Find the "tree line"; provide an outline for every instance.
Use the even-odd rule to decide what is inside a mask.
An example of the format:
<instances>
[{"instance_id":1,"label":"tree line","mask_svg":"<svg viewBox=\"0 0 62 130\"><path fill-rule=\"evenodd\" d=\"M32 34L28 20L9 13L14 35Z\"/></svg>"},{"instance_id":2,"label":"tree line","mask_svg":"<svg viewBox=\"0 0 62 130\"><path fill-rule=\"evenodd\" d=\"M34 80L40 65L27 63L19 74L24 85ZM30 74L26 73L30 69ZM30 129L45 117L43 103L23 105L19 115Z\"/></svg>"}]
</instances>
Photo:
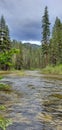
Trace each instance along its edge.
<instances>
[{"instance_id":1,"label":"tree line","mask_svg":"<svg viewBox=\"0 0 62 130\"><path fill-rule=\"evenodd\" d=\"M45 66L50 65L54 66L60 64L62 64L62 25L61 20L57 17L56 17L54 25L52 29L52 32L50 32L50 26L51 24L49 20L48 9L47 5L45 8L44 14L42 18L42 67L47 67Z\"/></svg>"},{"instance_id":2,"label":"tree line","mask_svg":"<svg viewBox=\"0 0 62 130\"><path fill-rule=\"evenodd\" d=\"M56 66L54 65L62 64L62 25L61 20L57 17L56 17L54 25L52 29L49 28L51 28L51 24L49 20L48 7L46 6L44 11L44 15L42 16L41 29L41 46L28 43L22 44L23 43L15 40L11 40L10 37L9 29L4 18L4 16L1 16L0 21L0 70L6 70L15 69L19 70L23 68L24 69L42 68L43 68L49 65Z\"/></svg>"}]
</instances>

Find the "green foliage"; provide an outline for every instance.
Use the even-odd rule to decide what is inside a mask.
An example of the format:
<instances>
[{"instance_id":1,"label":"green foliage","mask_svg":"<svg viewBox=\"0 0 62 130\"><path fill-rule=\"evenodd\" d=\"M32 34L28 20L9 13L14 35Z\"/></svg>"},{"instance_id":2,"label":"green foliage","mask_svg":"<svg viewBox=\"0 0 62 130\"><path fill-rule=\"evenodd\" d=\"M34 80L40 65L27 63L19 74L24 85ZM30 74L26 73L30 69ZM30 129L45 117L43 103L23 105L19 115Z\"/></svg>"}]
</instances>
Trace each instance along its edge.
<instances>
[{"instance_id":1,"label":"green foliage","mask_svg":"<svg viewBox=\"0 0 62 130\"><path fill-rule=\"evenodd\" d=\"M5 16L1 16L0 23L0 52L4 52L2 51L6 52L5 51L10 49L11 47L10 41L9 30L8 25L7 27L4 17Z\"/></svg>"},{"instance_id":2,"label":"green foliage","mask_svg":"<svg viewBox=\"0 0 62 130\"><path fill-rule=\"evenodd\" d=\"M0 76L0 81L3 77L4 76Z\"/></svg>"},{"instance_id":3,"label":"green foliage","mask_svg":"<svg viewBox=\"0 0 62 130\"><path fill-rule=\"evenodd\" d=\"M23 61L22 52L22 44L21 43L17 43L18 45L18 50L19 50L17 54L16 52L16 56L15 65L15 69L20 70L21 69L23 65Z\"/></svg>"},{"instance_id":4,"label":"green foliage","mask_svg":"<svg viewBox=\"0 0 62 130\"><path fill-rule=\"evenodd\" d=\"M7 54L10 54L9 51L11 49L11 45L9 33L9 29L7 25L6 24L4 17L5 16L1 16L0 23L0 69L6 70L10 68L10 62L11 58L10 55Z\"/></svg>"},{"instance_id":5,"label":"green foliage","mask_svg":"<svg viewBox=\"0 0 62 130\"><path fill-rule=\"evenodd\" d=\"M0 105L0 110L6 110L6 107L4 105Z\"/></svg>"},{"instance_id":6,"label":"green foliage","mask_svg":"<svg viewBox=\"0 0 62 130\"><path fill-rule=\"evenodd\" d=\"M49 20L48 9L46 6L45 9L44 16L42 18L42 30L43 28L42 37L42 45L41 49L42 53L41 52L42 56L41 58L42 62L41 67L43 67L43 68L47 66L47 69L46 67L45 72L51 73L58 73L58 71L60 71L57 67L54 69L52 68L51 65L54 66L58 66L56 65L62 64L62 24L59 18L57 16L52 30L51 40L50 38L49 40L50 33L50 29L49 28L50 24ZM48 66L49 64L51 66L50 67ZM55 71L56 68L56 72ZM62 72L59 72L60 73Z\"/></svg>"},{"instance_id":7,"label":"green foliage","mask_svg":"<svg viewBox=\"0 0 62 130\"><path fill-rule=\"evenodd\" d=\"M50 54L50 60L52 64L56 65L58 62L58 64L62 63L62 24L60 20L59 18L58 20L58 16L55 21L55 22L52 33L52 37L50 45L51 49L50 47L51 56Z\"/></svg>"},{"instance_id":8,"label":"green foliage","mask_svg":"<svg viewBox=\"0 0 62 130\"><path fill-rule=\"evenodd\" d=\"M46 5L44 15L42 18L42 31L43 29L42 34L42 60L43 64L42 67L45 67L48 63L48 47L49 43L50 29L50 24L49 20L48 9Z\"/></svg>"},{"instance_id":9,"label":"green foliage","mask_svg":"<svg viewBox=\"0 0 62 130\"><path fill-rule=\"evenodd\" d=\"M28 43L23 44L16 41L13 41L12 45L13 43L13 48L18 48L19 49L19 53L18 53L14 55L13 56L13 61L12 59L14 66L14 68L18 70L23 69L39 68L41 67L41 50L39 45L36 45Z\"/></svg>"},{"instance_id":10,"label":"green foliage","mask_svg":"<svg viewBox=\"0 0 62 130\"><path fill-rule=\"evenodd\" d=\"M6 130L7 127L12 124L12 120L11 119L7 119L3 117L0 117L0 128L2 128L2 130Z\"/></svg>"},{"instance_id":11,"label":"green foliage","mask_svg":"<svg viewBox=\"0 0 62 130\"><path fill-rule=\"evenodd\" d=\"M6 70L7 69L9 69L10 65L11 67L12 65L11 59L12 57L15 53L19 53L19 50L17 49L11 49L11 50L3 52L0 52L0 63L2 66L2 68ZM4 67L5 65L5 69ZM6 68L6 67L7 67L8 68Z\"/></svg>"},{"instance_id":12,"label":"green foliage","mask_svg":"<svg viewBox=\"0 0 62 130\"><path fill-rule=\"evenodd\" d=\"M0 23L0 70L7 70L14 69L18 70L23 69L42 68L46 67L47 65L49 69L49 67L48 65L52 66L56 66L60 64L62 64L62 24L59 18L57 17L54 24L52 31L51 40L50 37L50 25L48 12L48 8L46 5L44 12L44 14L42 18L42 45L40 46L32 44L34 45L29 44L31 43L22 44L22 43L15 40L14 40L11 42L10 38L8 25L7 25L5 20L3 16L1 16ZM53 73L54 73L53 69L52 68L48 70L50 74L52 69ZM56 69L59 71L57 68Z\"/></svg>"},{"instance_id":13,"label":"green foliage","mask_svg":"<svg viewBox=\"0 0 62 130\"><path fill-rule=\"evenodd\" d=\"M11 90L11 86L10 86L6 84L0 84L0 91L10 91Z\"/></svg>"},{"instance_id":14,"label":"green foliage","mask_svg":"<svg viewBox=\"0 0 62 130\"><path fill-rule=\"evenodd\" d=\"M42 39L43 43L46 43L47 44L49 40L50 32L50 26L49 28L50 24L49 20L48 9L46 5L44 15L42 18L42 28L43 30L42 35Z\"/></svg>"},{"instance_id":15,"label":"green foliage","mask_svg":"<svg viewBox=\"0 0 62 130\"><path fill-rule=\"evenodd\" d=\"M55 66L47 66L46 68L42 69L42 73L49 74L62 74L62 65L59 65Z\"/></svg>"}]
</instances>

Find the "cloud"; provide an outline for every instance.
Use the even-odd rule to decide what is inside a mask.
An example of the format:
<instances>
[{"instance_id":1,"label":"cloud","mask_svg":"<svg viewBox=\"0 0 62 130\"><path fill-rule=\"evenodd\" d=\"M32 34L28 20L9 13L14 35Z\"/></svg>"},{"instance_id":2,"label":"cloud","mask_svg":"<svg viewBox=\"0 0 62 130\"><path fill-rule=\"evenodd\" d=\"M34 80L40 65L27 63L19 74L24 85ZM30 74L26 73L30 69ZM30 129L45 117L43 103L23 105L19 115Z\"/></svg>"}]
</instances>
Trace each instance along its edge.
<instances>
[{"instance_id":1,"label":"cloud","mask_svg":"<svg viewBox=\"0 0 62 130\"><path fill-rule=\"evenodd\" d=\"M10 28L11 35L12 39L13 37L17 39L27 39L25 40L30 39L37 39L37 37L40 41L39 37L40 29L39 25L40 27L41 12L40 8L38 7L41 6L41 0L33 0L35 1L31 0L8 0L10 1L6 0L2 0L0 1L1 5L1 14L3 14L4 15L7 22Z\"/></svg>"},{"instance_id":2,"label":"cloud","mask_svg":"<svg viewBox=\"0 0 62 130\"><path fill-rule=\"evenodd\" d=\"M29 22L25 24L19 28L17 28L17 32L15 28L13 35L15 32L15 34L18 40L41 40L40 35L40 31L41 25L37 22L31 21L33 22ZM13 36L13 37L14 37L15 36Z\"/></svg>"},{"instance_id":3,"label":"cloud","mask_svg":"<svg viewBox=\"0 0 62 130\"><path fill-rule=\"evenodd\" d=\"M56 15L57 17L58 15L60 19L62 16L62 0L58 1L60 0L51 0L53 1L47 0L0 0L0 17L3 14L5 18L10 30L10 34L11 38L19 40L39 40L40 42L41 38L41 19L44 13L44 9L47 4L48 8L50 18L50 22L53 23L54 23Z\"/></svg>"},{"instance_id":4,"label":"cloud","mask_svg":"<svg viewBox=\"0 0 62 130\"><path fill-rule=\"evenodd\" d=\"M25 40L24 42L22 39L22 43L28 43L41 45L41 42L39 41L28 40L28 41Z\"/></svg>"}]
</instances>

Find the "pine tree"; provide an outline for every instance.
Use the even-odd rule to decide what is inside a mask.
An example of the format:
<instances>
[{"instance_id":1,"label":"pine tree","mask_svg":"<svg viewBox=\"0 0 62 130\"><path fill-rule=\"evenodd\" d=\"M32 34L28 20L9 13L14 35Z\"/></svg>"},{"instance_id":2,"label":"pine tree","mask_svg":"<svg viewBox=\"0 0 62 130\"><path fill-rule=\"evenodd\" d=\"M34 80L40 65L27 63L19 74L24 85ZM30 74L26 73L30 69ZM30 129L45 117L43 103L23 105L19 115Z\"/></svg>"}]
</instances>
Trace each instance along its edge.
<instances>
[{"instance_id":1,"label":"pine tree","mask_svg":"<svg viewBox=\"0 0 62 130\"><path fill-rule=\"evenodd\" d=\"M49 20L48 9L46 5L44 14L42 18L42 30L43 28L42 35L42 39L43 43L46 43L47 44L49 40L50 32L50 27L49 29L50 24Z\"/></svg>"},{"instance_id":2,"label":"pine tree","mask_svg":"<svg viewBox=\"0 0 62 130\"><path fill-rule=\"evenodd\" d=\"M8 26L7 26L5 21L4 16L1 16L0 23L0 68L3 69L8 69L9 67L9 63L10 65L11 58L8 58L10 57L6 54L9 54L11 47L10 39Z\"/></svg>"},{"instance_id":3,"label":"pine tree","mask_svg":"<svg viewBox=\"0 0 62 130\"><path fill-rule=\"evenodd\" d=\"M52 33L52 38L51 49L52 53L51 57L52 61L53 62L51 63L56 65L58 63L62 63L62 24L59 18L57 16L55 22Z\"/></svg>"},{"instance_id":4,"label":"pine tree","mask_svg":"<svg viewBox=\"0 0 62 130\"><path fill-rule=\"evenodd\" d=\"M48 46L50 33L50 24L49 20L48 9L46 5L45 9L44 14L42 18L42 31L43 29L42 34L42 50L43 58L44 62L43 60L44 64L43 62L44 65L42 66L46 66L48 63Z\"/></svg>"},{"instance_id":5,"label":"pine tree","mask_svg":"<svg viewBox=\"0 0 62 130\"><path fill-rule=\"evenodd\" d=\"M0 51L4 52L2 51L6 52L5 51L10 49L11 47L10 41L9 32L8 26L7 26L5 21L4 16L1 16L0 23Z\"/></svg>"}]
</instances>

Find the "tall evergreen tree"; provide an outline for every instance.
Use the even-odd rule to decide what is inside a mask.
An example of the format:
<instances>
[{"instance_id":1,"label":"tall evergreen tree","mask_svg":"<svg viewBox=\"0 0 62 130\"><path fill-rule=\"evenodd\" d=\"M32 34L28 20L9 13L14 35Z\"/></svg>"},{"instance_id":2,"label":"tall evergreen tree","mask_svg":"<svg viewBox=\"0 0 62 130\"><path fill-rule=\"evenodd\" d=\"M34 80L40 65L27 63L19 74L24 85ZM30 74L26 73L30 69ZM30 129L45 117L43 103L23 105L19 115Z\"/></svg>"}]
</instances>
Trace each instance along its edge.
<instances>
[{"instance_id":1,"label":"tall evergreen tree","mask_svg":"<svg viewBox=\"0 0 62 130\"><path fill-rule=\"evenodd\" d=\"M11 58L8 58L10 57L6 55L10 53L9 52L11 48L11 46L10 39L8 26L7 26L5 21L4 16L1 16L0 23L0 56L4 56L1 58L0 59L1 59L0 66L1 69L8 69L9 67L9 63L11 60ZM5 56L6 56L6 57L5 58Z\"/></svg>"},{"instance_id":2,"label":"tall evergreen tree","mask_svg":"<svg viewBox=\"0 0 62 130\"><path fill-rule=\"evenodd\" d=\"M45 9L44 14L42 18L42 51L44 63L44 66L46 66L48 62L48 46L50 33L50 24L49 20L48 9L46 5Z\"/></svg>"},{"instance_id":3,"label":"tall evergreen tree","mask_svg":"<svg viewBox=\"0 0 62 130\"><path fill-rule=\"evenodd\" d=\"M52 64L56 64L55 65L58 63L62 63L62 24L59 18L57 16L55 22L52 33L52 37L51 50L52 53L51 54Z\"/></svg>"},{"instance_id":4,"label":"tall evergreen tree","mask_svg":"<svg viewBox=\"0 0 62 130\"><path fill-rule=\"evenodd\" d=\"M4 52L2 51L6 52L5 51L10 49L11 47L9 34L9 30L7 25L6 24L5 20L3 16L1 16L0 23L0 51Z\"/></svg>"},{"instance_id":5,"label":"tall evergreen tree","mask_svg":"<svg viewBox=\"0 0 62 130\"><path fill-rule=\"evenodd\" d=\"M46 5L45 9L44 14L42 18L42 30L43 28L42 35L42 42L46 44L48 43L50 34L50 24L49 20L48 9Z\"/></svg>"}]
</instances>

